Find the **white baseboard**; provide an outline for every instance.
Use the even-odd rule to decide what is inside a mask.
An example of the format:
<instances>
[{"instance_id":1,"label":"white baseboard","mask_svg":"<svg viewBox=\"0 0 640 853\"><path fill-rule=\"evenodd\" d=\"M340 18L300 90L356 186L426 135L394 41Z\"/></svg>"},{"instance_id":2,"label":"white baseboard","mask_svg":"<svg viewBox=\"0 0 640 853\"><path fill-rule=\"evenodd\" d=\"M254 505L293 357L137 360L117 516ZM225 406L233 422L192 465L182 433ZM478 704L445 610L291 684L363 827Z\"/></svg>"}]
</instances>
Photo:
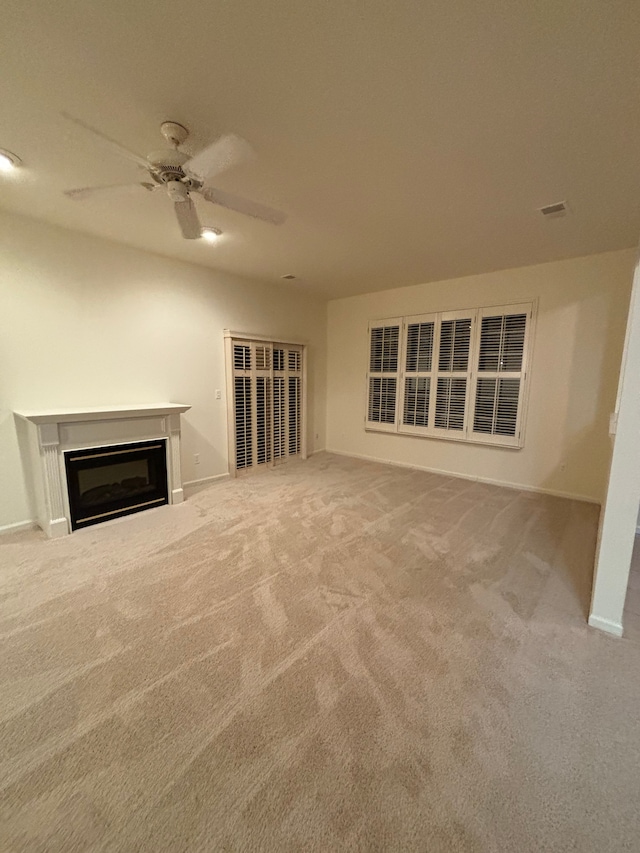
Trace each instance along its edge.
<instances>
[{"instance_id":1,"label":"white baseboard","mask_svg":"<svg viewBox=\"0 0 640 853\"><path fill-rule=\"evenodd\" d=\"M326 451L325 448L320 448L312 451L308 453L308 457L310 457Z\"/></svg>"},{"instance_id":2,"label":"white baseboard","mask_svg":"<svg viewBox=\"0 0 640 853\"><path fill-rule=\"evenodd\" d=\"M24 530L34 529L38 527L37 521L33 520L25 520L23 521L0 526L0 534L18 532Z\"/></svg>"},{"instance_id":3,"label":"white baseboard","mask_svg":"<svg viewBox=\"0 0 640 853\"><path fill-rule=\"evenodd\" d=\"M623 628L622 624L593 614L591 614L588 620L588 624L592 627L596 628L617 637L623 637Z\"/></svg>"},{"instance_id":4,"label":"white baseboard","mask_svg":"<svg viewBox=\"0 0 640 853\"><path fill-rule=\"evenodd\" d=\"M229 479L231 474L227 473L220 474L202 478L183 482L183 487L197 486L222 480Z\"/></svg>"},{"instance_id":5,"label":"white baseboard","mask_svg":"<svg viewBox=\"0 0 640 853\"><path fill-rule=\"evenodd\" d=\"M385 459L327 448L326 452L342 456L399 467L423 471L466 480L494 485L517 490L543 494L600 505L600 502L589 496L509 482L496 479L459 473L431 467Z\"/></svg>"}]
</instances>

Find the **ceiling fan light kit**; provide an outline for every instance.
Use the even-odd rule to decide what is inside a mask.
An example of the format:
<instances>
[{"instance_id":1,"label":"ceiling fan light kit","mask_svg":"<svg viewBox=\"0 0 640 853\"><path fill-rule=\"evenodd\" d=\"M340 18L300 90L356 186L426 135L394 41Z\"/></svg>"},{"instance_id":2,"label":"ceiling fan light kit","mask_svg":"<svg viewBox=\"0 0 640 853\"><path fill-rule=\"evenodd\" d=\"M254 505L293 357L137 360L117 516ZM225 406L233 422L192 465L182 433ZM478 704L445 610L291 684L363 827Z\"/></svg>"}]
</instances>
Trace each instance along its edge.
<instances>
[{"instance_id":1,"label":"ceiling fan light kit","mask_svg":"<svg viewBox=\"0 0 640 853\"><path fill-rule=\"evenodd\" d=\"M115 191L139 187L152 191L164 188L173 205L177 221L184 239L193 240L203 238L213 241L221 233L216 229L202 228L191 194L199 194L205 201L263 221L278 225L284 223L286 215L267 206L216 188L209 182L218 174L253 157L253 150L247 141L232 134L224 135L193 156L178 149L189 137L188 129L176 122L166 121L161 124L160 131L169 147L151 152L146 159L130 151L116 141L79 119L63 113L64 117L96 136L121 156L134 162L148 172L152 182L146 181L131 185L102 187L89 187L65 191L66 196L77 201L88 199L104 191ZM207 237L207 232L215 236Z\"/></svg>"},{"instance_id":2,"label":"ceiling fan light kit","mask_svg":"<svg viewBox=\"0 0 640 853\"><path fill-rule=\"evenodd\" d=\"M201 230L201 236L205 241L210 243L214 243L218 240L222 233L220 229L208 226L204 226Z\"/></svg>"},{"instance_id":3,"label":"ceiling fan light kit","mask_svg":"<svg viewBox=\"0 0 640 853\"><path fill-rule=\"evenodd\" d=\"M8 150L0 149L0 172L10 172L19 167L22 162L18 156Z\"/></svg>"}]
</instances>

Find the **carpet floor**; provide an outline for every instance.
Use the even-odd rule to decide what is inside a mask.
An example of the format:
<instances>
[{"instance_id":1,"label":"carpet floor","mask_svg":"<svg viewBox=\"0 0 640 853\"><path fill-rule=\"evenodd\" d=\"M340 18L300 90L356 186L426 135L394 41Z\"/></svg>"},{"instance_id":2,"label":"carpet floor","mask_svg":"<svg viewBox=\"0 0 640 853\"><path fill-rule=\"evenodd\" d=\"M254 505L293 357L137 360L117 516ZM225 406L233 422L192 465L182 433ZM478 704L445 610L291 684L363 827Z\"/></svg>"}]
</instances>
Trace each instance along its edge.
<instances>
[{"instance_id":1,"label":"carpet floor","mask_svg":"<svg viewBox=\"0 0 640 853\"><path fill-rule=\"evenodd\" d=\"M319 453L307 462L203 488L178 507L165 507L49 541L37 530L0 537L0 847L3 853L97 851L418 851L463 853L640 850L640 632L617 641L585 625L599 510L593 505Z\"/></svg>"}]
</instances>

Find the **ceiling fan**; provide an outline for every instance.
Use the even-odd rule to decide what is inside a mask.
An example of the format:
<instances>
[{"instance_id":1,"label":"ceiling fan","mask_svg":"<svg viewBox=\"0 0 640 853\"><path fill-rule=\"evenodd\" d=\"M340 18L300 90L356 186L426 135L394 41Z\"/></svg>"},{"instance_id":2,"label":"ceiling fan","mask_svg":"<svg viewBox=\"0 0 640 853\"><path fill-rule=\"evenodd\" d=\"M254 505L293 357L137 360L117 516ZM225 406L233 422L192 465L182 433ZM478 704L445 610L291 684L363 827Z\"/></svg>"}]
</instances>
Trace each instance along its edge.
<instances>
[{"instance_id":1,"label":"ceiling fan","mask_svg":"<svg viewBox=\"0 0 640 853\"><path fill-rule=\"evenodd\" d=\"M99 193L124 191L141 187L149 191L164 189L173 203L178 224L185 239L199 239L202 235L202 227L191 194L198 193L207 201L260 220L279 225L287 219L283 212L217 188L210 183L213 178L225 170L254 157L251 147L244 139L231 134L222 136L192 157L179 149L188 138L189 132L183 125L168 120L161 124L160 131L167 144L165 148L152 152L145 158L132 152L108 136L77 118L64 113L64 117L98 137L114 151L147 171L150 180L131 184L122 184L72 189L65 192L66 197L79 201L88 199Z\"/></svg>"}]
</instances>

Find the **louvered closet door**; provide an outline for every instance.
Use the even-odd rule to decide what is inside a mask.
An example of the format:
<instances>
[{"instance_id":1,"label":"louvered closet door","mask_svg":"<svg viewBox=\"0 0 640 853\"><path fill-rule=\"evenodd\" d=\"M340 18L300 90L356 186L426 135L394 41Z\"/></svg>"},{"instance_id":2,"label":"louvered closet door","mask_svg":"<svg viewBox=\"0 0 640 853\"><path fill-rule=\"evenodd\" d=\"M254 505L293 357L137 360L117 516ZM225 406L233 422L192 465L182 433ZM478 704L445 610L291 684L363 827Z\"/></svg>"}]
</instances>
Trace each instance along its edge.
<instances>
[{"instance_id":1,"label":"louvered closet door","mask_svg":"<svg viewBox=\"0 0 640 853\"><path fill-rule=\"evenodd\" d=\"M234 340L231 347L233 375L233 418L231 426L235 441L235 469L237 473L271 466L301 452L302 442L302 348L284 344Z\"/></svg>"},{"instance_id":2,"label":"louvered closet door","mask_svg":"<svg viewBox=\"0 0 640 853\"><path fill-rule=\"evenodd\" d=\"M252 370L251 345L242 343L233 343L233 367L234 413L233 425L235 430L235 468L240 471L253 466L253 441Z\"/></svg>"},{"instance_id":3,"label":"louvered closet door","mask_svg":"<svg viewBox=\"0 0 640 853\"><path fill-rule=\"evenodd\" d=\"M272 375L272 349L271 344L255 343L251 345L255 358L255 424L254 431L255 467L265 466L272 461Z\"/></svg>"},{"instance_id":4,"label":"louvered closet door","mask_svg":"<svg viewBox=\"0 0 640 853\"><path fill-rule=\"evenodd\" d=\"M302 349L288 345L275 343L273 347L273 459L276 464L300 453L301 449L302 411Z\"/></svg>"}]
</instances>

